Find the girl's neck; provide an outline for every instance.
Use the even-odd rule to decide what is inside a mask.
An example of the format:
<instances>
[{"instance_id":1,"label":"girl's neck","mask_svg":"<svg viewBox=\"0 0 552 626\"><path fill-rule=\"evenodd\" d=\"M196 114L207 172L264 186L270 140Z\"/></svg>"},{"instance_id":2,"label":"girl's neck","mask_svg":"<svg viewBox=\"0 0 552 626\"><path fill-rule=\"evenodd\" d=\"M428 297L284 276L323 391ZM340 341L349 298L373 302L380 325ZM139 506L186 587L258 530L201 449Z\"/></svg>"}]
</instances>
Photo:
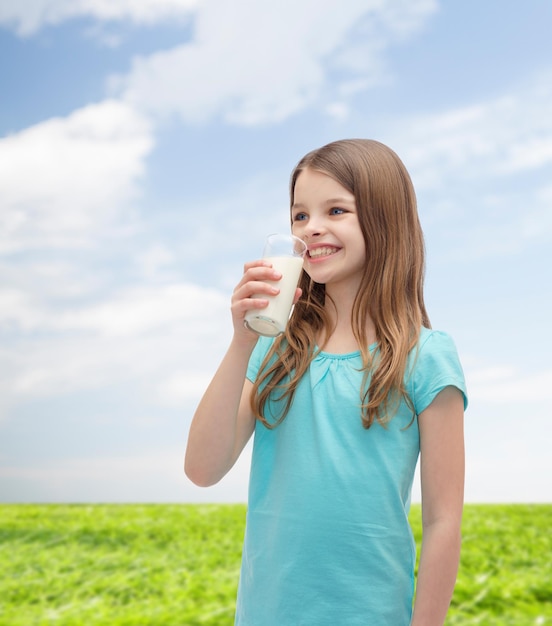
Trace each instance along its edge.
<instances>
[{"instance_id":1,"label":"girl's neck","mask_svg":"<svg viewBox=\"0 0 552 626\"><path fill-rule=\"evenodd\" d=\"M352 325L352 314L355 295L342 290L331 290L331 292L326 291L327 301L326 306L330 322L330 333L328 336L324 331L318 338L318 343L324 351L337 354L343 354L355 351L361 349L354 335ZM371 318L365 319L365 329L367 340L367 346L375 342L376 338L375 328Z\"/></svg>"},{"instance_id":2,"label":"girl's neck","mask_svg":"<svg viewBox=\"0 0 552 626\"><path fill-rule=\"evenodd\" d=\"M336 316L343 319L345 315L350 320L350 314L352 310L358 289L346 284L342 283L338 284L325 285L325 291L327 302L328 311L332 317Z\"/></svg>"}]
</instances>

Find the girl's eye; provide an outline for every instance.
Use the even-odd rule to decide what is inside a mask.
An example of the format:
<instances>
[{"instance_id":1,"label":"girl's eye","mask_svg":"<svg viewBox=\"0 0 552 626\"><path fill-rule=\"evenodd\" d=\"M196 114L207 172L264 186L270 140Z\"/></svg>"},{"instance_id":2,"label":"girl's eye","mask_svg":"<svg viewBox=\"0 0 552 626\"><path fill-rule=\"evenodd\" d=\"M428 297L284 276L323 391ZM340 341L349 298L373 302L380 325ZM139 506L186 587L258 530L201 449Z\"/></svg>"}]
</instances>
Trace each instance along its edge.
<instances>
[{"instance_id":1,"label":"girl's eye","mask_svg":"<svg viewBox=\"0 0 552 626\"><path fill-rule=\"evenodd\" d=\"M330 214L333 215L340 215L346 212L344 211L346 210L336 207L335 207L330 210Z\"/></svg>"},{"instance_id":2,"label":"girl's eye","mask_svg":"<svg viewBox=\"0 0 552 626\"><path fill-rule=\"evenodd\" d=\"M307 219L307 217L305 213L298 213L294 216L293 220L294 222L297 221L303 221Z\"/></svg>"}]
</instances>

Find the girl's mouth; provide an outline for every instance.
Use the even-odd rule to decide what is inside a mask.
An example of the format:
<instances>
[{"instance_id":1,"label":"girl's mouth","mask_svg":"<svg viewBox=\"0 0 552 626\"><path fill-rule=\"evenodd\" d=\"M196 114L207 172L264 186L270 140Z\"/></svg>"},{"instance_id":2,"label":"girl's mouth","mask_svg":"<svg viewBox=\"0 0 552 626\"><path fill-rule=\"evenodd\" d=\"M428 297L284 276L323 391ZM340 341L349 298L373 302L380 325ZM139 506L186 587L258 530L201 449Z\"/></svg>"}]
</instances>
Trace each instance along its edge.
<instances>
[{"instance_id":1,"label":"girl's mouth","mask_svg":"<svg viewBox=\"0 0 552 626\"><path fill-rule=\"evenodd\" d=\"M308 251L309 258L314 259L332 255L338 252L340 249L332 246L322 246L320 247L314 248Z\"/></svg>"}]
</instances>

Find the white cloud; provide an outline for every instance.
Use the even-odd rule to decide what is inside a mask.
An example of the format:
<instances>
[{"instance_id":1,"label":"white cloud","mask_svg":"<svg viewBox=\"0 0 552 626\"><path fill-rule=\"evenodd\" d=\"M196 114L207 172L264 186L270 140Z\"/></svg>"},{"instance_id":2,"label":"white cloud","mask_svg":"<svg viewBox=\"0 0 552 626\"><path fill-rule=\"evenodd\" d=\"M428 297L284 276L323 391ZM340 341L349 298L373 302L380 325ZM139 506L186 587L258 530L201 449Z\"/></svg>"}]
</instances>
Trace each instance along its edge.
<instances>
[{"instance_id":1,"label":"white cloud","mask_svg":"<svg viewBox=\"0 0 552 626\"><path fill-rule=\"evenodd\" d=\"M76 247L83 244L99 228L112 224L136 193L140 179L144 173L144 161L154 145L152 131L147 120L124 103L111 100L79 109L68 117L51 119L0 140L0 205L2 209L0 216L0 251L8 252L26 248L58 246Z\"/></svg>"},{"instance_id":2,"label":"white cloud","mask_svg":"<svg viewBox=\"0 0 552 626\"><path fill-rule=\"evenodd\" d=\"M498 431L487 443L493 449L491 454L488 449L485 454L471 454L468 447L466 462L466 482L465 495L466 501L471 503L550 502L550 474L552 469L548 451L535 449L534 444L529 437L503 437Z\"/></svg>"},{"instance_id":3,"label":"white cloud","mask_svg":"<svg viewBox=\"0 0 552 626\"><path fill-rule=\"evenodd\" d=\"M552 184L536 190L535 195L535 200L532 204L532 206L523 217L522 222L522 235L527 239L536 239L552 233Z\"/></svg>"},{"instance_id":4,"label":"white cloud","mask_svg":"<svg viewBox=\"0 0 552 626\"><path fill-rule=\"evenodd\" d=\"M205 289L195 285L185 284L176 284L159 287L145 287L126 289L112 300L94 305L83 310L66 311L51 318L50 323L53 328L63 332L72 330L85 331L104 336L134 336L150 332L156 329L176 324L189 326L197 331L207 328L216 321L221 310L229 308L227 298L215 290Z\"/></svg>"},{"instance_id":5,"label":"white cloud","mask_svg":"<svg viewBox=\"0 0 552 626\"><path fill-rule=\"evenodd\" d=\"M35 310L33 299L27 294L19 290L11 288L3 288L0 292L0 327L8 328L12 328L17 325L20 329L27 330L36 326L39 322L40 314Z\"/></svg>"},{"instance_id":6,"label":"white cloud","mask_svg":"<svg viewBox=\"0 0 552 626\"><path fill-rule=\"evenodd\" d=\"M528 403L545 402L552 400L552 369L529 373L518 370L512 366L501 365L473 371L469 373L469 392L470 400L478 403L483 402L494 404L508 404L517 403L522 406Z\"/></svg>"},{"instance_id":7,"label":"white cloud","mask_svg":"<svg viewBox=\"0 0 552 626\"><path fill-rule=\"evenodd\" d=\"M190 387L187 394L177 388L177 379L204 380L207 374L212 375L217 357L216 350L204 351L207 341L222 346L226 345L231 328L228 297L216 291L185 284L124 289L112 299L84 306L57 310L42 304L39 300L21 295L13 290L0 294L5 305L1 310L0 327L24 334L16 349L5 348L0 354L0 364L4 373L0 385L5 396L57 395L80 389L94 388L117 381L147 380L150 394L157 394L156 388L170 392L172 398L190 397Z\"/></svg>"},{"instance_id":8,"label":"white cloud","mask_svg":"<svg viewBox=\"0 0 552 626\"><path fill-rule=\"evenodd\" d=\"M406 120L397 132L397 142L403 146L401 153L416 178L418 187L447 188L451 179L474 180L490 177L507 177L548 166L552 161L552 118L550 114L550 102L552 98L552 72L548 71L531 76L522 83L511 86L511 92L488 102L477 103L463 108L435 115L428 115Z\"/></svg>"},{"instance_id":9,"label":"white cloud","mask_svg":"<svg viewBox=\"0 0 552 626\"><path fill-rule=\"evenodd\" d=\"M407 3L402 0L349 0L345 2L320 2L316 0L283 0L277 3L261 3L251 0L229 3L224 0L213 0L198 8L195 34L191 43L135 60L130 75L112 79L112 89L134 105L161 116L177 114L189 123L201 122L219 116L230 123L248 126L279 122L319 101L330 101L330 111L344 111L344 102L334 103L336 94L345 94L352 83L353 92L383 80L382 53L391 42L419 30L436 8L434 0L419 0Z\"/></svg>"},{"instance_id":10,"label":"white cloud","mask_svg":"<svg viewBox=\"0 0 552 626\"><path fill-rule=\"evenodd\" d=\"M14 28L20 36L30 36L45 26L59 24L70 19L80 17L89 17L104 21L129 19L134 22L148 24L187 16L197 7L201 0L4 0L0 5L0 23Z\"/></svg>"},{"instance_id":11,"label":"white cloud","mask_svg":"<svg viewBox=\"0 0 552 626\"><path fill-rule=\"evenodd\" d=\"M158 400L161 405L170 406L182 406L185 401L191 399L197 402L201 397L212 379L214 371L200 373L187 370L181 370L173 373L165 380L161 382L158 388L159 396Z\"/></svg>"},{"instance_id":12,"label":"white cloud","mask_svg":"<svg viewBox=\"0 0 552 626\"><path fill-rule=\"evenodd\" d=\"M165 245L159 243L150 245L146 250L138 252L137 263L146 279L153 278L161 273L173 263L175 259L174 252Z\"/></svg>"},{"instance_id":13,"label":"white cloud","mask_svg":"<svg viewBox=\"0 0 552 626\"><path fill-rule=\"evenodd\" d=\"M54 501L73 502L245 502L247 498L247 489L251 450L249 445L230 472L216 485L207 489L196 487L186 477L183 470L185 440L180 445L159 449L140 455L124 455L108 457L68 458L29 463L25 466L7 465L3 462L0 468L0 502L50 502ZM27 497L20 497L23 491Z\"/></svg>"},{"instance_id":14,"label":"white cloud","mask_svg":"<svg viewBox=\"0 0 552 626\"><path fill-rule=\"evenodd\" d=\"M552 72L538 72L521 83L514 84L500 96L486 102L478 102L465 107L437 114L411 117L395 123L389 143L395 147L411 173L420 201L420 206L428 232L435 224L440 242L445 242L442 253L448 258L469 259L516 253L531 244L549 240L552 236L552 203L549 170L552 165L552 117L549 110L552 97Z\"/></svg>"}]
</instances>

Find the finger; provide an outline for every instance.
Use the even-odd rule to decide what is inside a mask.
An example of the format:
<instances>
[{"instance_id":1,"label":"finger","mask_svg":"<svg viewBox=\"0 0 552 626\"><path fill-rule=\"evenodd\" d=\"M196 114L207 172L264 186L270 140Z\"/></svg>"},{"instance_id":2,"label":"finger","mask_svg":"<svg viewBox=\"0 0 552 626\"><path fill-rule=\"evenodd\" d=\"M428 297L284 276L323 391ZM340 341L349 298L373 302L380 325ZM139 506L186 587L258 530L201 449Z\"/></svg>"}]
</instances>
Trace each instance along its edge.
<instances>
[{"instance_id":1,"label":"finger","mask_svg":"<svg viewBox=\"0 0 552 626\"><path fill-rule=\"evenodd\" d=\"M301 297L302 293L302 289L298 287L296 290L293 302L293 304L296 304Z\"/></svg>"},{"instance_id":2,"label":"finger","mask_svg":"<svg viewBox=\"0 0 552 626\"><path fill-rule=\"evenodd\" d=\"M271 264L263 264L261 265L254 265L246 269L242 279L244 278L248 280L279 280L282 276L281 272L273 268Z\"/></svg>"},{"instance_id":3,"label":"finger","mask_svg":"<svg viewBox=\"0 0 552 626\"><path fill-rule=\"evenodd\" d=\"M280 290L277 286L264 282L253 281L247 283L236 289L232 297L232 302L235 303L246 301L253 301L257 299L264 299L278 294Z\"/></svg>"},{"instance_id":4,"label":"finger","mask_svg":"<svg viewBox=\"0 0 552 626\"><path fill-rule=\"evenodd\" d=\"M269 303L269 299L257 298L250 298L248 299L243 299L232 303L231 307L232 317L239 323L243 322L244 319L247 312L255 310L261 310L267 307Z\"/></svg>"},{"instance_id":5,"label":"finger","mask_svg":"<svg viewBox=\"0 0 552 626\"><path fill-rule=\"evenodd\" d=\"M282 278L282 274L270 267L264 266L256 266L247 270L234 290L235 293L247 286L249 286L254 289L260 285L267 285L276 282ZM251 295L254 291L250 291L247 295ZM263 287L263 292L267 291Z\"/></svg>"},{"instance_id":6,"label":"finger","mask_svg":"<svg viewBox=\"0 0 552 626\"><path fill-rule=\"evenodd\" d=\"M260 309L265 308L269 305L269 300L265 298L258 297L254 298L248 298L240 300L235 302L232 307L236 312L241 313L245 313L252 309Z\"/></svg>"},{"instance_id":7,"label":"finger","mask_svg":"<svg viewBox=\"0 0 552 626\"><path fill-rule=\"evenodd\" d=\"M271 263L265 259L255 259L257 260L246 262L244 265L244 273L245 273L249 270L256 267L272 267Z\"/></svg>"}]
</instances>

